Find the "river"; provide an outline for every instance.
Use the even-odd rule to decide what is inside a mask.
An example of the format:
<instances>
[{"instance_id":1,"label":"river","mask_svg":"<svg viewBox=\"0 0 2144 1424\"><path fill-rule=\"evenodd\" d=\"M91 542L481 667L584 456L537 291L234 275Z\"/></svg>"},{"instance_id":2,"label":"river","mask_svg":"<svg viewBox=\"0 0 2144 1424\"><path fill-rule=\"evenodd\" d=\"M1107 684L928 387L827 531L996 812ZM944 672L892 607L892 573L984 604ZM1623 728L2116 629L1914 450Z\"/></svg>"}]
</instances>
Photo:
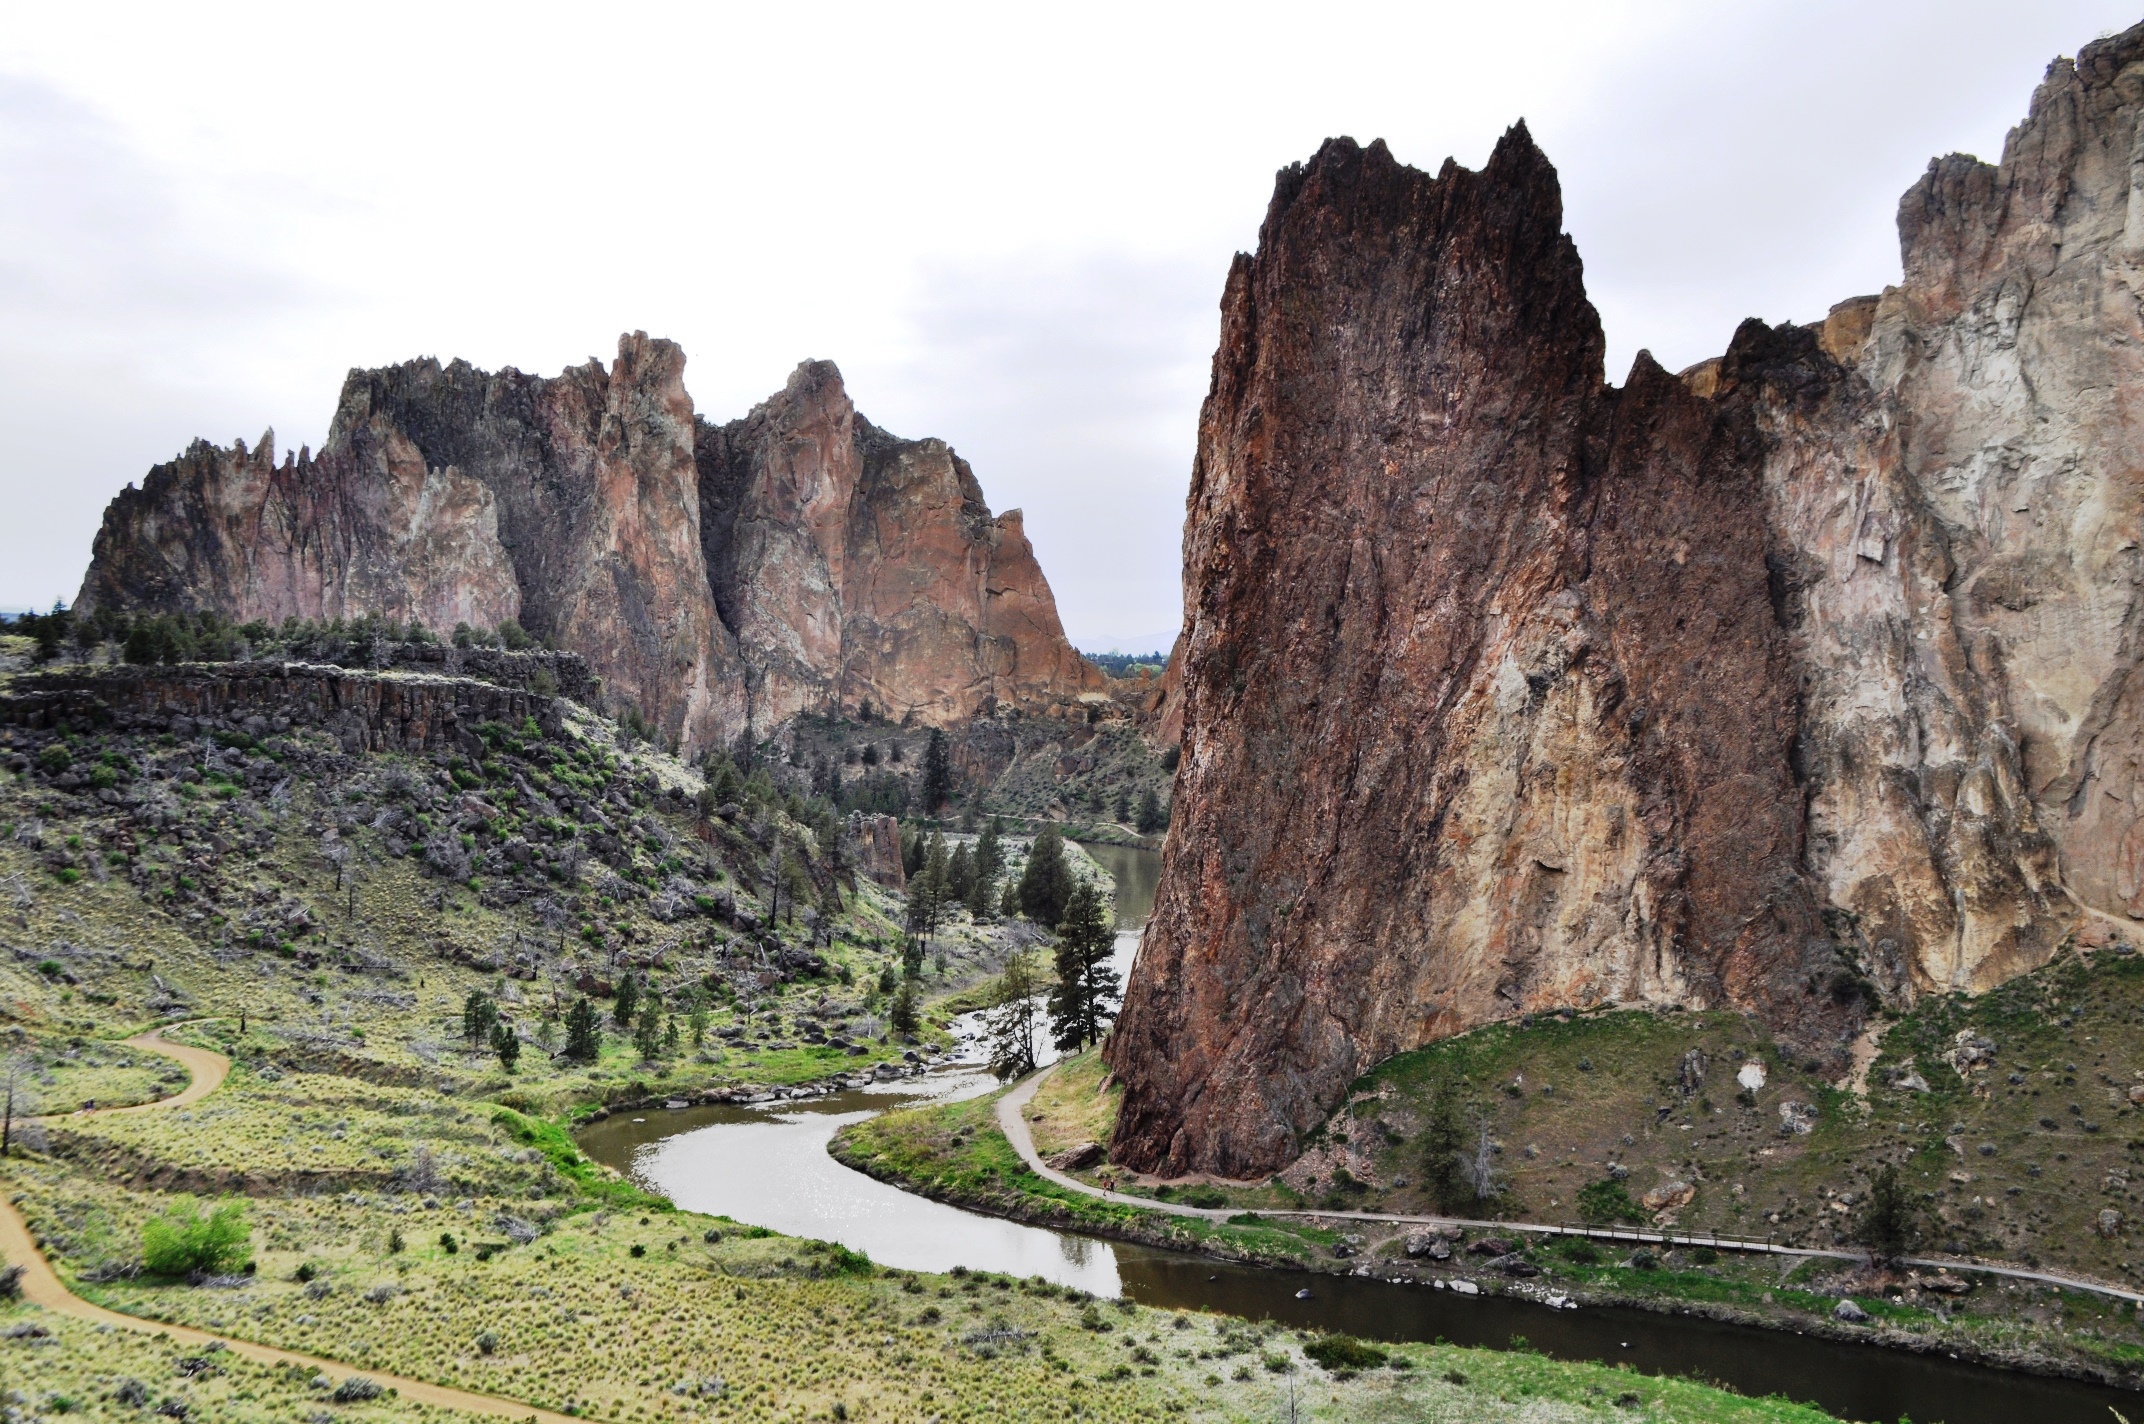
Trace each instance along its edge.
<instances>
[{"instance_id":1,"label":"river","mask_svg":"<svg viewBox=\"0 0 2144 1424\"><path fill-rule=\"evenodd\" d=\"M925 1199L843 1167L825 1149L840 1127L893 1109L990 1092L995 1082L970 1063L934 1075L767 1109L709 1107L616 1116L582 1134L583 1149L685 1207L801 1236L839 1241L883 1264L914 1270L974 1269L1045 1278L1107 1296L1122 1294L1155 1308L1214 1310L1392 1341L1437 1340L1501 1348L1517 1336L1550 1356L1626 1363L1644 1372L1699 1376L1751 1395L1779 1394L1816 1403L1845 1420L2004 1424L2020 1419L2109 1419L2109 1405L2138 1414L2134 1394L1871 1347L1632 1310L1557 1311L1507 1298L1472 1297L1370 1280L1254 1269L1007 1222ZM1119 884L1119 969L1128 969L1159 878L1159 854L1121 847L1089 846Z\"/></svg>"}]
</instances>

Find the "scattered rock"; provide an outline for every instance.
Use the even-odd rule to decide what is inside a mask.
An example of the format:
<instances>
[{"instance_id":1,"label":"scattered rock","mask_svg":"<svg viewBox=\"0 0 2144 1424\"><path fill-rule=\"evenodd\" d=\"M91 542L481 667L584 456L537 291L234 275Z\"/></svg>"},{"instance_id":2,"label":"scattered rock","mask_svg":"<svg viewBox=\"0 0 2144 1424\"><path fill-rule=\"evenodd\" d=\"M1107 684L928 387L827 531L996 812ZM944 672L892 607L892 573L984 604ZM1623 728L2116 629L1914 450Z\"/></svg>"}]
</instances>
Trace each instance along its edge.
<instances>
[{"instance_id":1,"label":"scattered rock","mask_svg":"<svg viewBox=\"0 0 2144 1424\"><path fill-rule=\"evenodd\" d=\"M1842 1322L1857 1324L1866 1323L1870 1317L1857 1303L1850 1299L1841 1299L1832 1311L1833 1318Z\"/></svg>"},{"instance_id":2,"label":"scattered rock","mask_svg":"<svg viewBox=\"0 0 2144 1424\"><path fill-rule=\"evenodd\" d=\"M1787 1101L1779 1103L1780 1135L1809 1135L1819 1118L1819 1111L1814 1105L1798 1101Z\"/></svg>"},{"instance_id":3,"label":"scattered rock","mask_svg":"<svg viewBox=\"0 0 2144 1424\"><path fill-rule=\"evenodd\" d=\"M1677 1180L1670 1180L1650 1189L1643 1194L1642 1203L1648 1211L1657 1212L1678 1209L1690 1203L1696 1195L1696 1187L1692 1184Z\"/></svg>"}]
</instances>

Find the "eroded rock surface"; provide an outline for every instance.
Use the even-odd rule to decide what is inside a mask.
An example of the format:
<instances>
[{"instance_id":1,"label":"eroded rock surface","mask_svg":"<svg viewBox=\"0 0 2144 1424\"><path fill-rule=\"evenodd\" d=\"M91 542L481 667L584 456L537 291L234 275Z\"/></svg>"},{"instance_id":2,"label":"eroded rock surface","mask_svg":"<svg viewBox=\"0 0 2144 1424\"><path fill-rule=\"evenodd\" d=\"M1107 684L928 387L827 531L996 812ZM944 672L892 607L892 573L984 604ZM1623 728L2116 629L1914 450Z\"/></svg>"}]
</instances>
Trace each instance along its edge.
<instances>
[{"instance_id":1,"label":"eroded rock surface","mask_svg":"<svg viewBox=\"0 0 2144 1424\"><path fill-rule=\"evenodd\" d=\"M1140 1170L1253 1175L1282 1165L1358 1073L1384 1057L1495 1018L1602 1002L1731 1006L1760 1013L1812 1056L1836 1055L1868 997L1982 988L2045 961L2071 932L2144 918L2144 720L2139 707L2139 279L2144 273L2143 27L2054 65L1998 168L1957 157L1937 162L1901 203L1904 281L1806 328L1745 323L1724 357L1675 378L1642 355L1621 390L1603 384L1601 337L1562 218L1554 171L1519 127L1478 175L1448 163L1434 178L1343 140L1282 175L1256 253L1232 268L1189 504L1180 692L1183 750L1161 890L1110 1057L1127 1090L1114 1155Z\"/></svg>"},{"instance_id":2,"label":"eroded rock surface","mask_svg":"<svg viewBox=\"0 0 2144 1424\"><path fill-rule=\"evenodd\" d=\"M271 432L254 449L196 444L109 507L77 606L220 610L242 620L386 615L446 629L461 621L488 628L508 619L590 660L613 708L635 707L664 738L691 751L811 711L854 710L863 699L892 716L947 723L996 705L1059 711L1102 689L1102 675L1070 648L1015 511L993 519L970 468L940 440L901 441L858 417L830 363L805 363L784 393L727 427L698 420L683 382L684 354L675 344L631 333L608 370L594 361L551 378L424 360L349 375L325 449L277 459Z\"/></svg>"}]
</instances>

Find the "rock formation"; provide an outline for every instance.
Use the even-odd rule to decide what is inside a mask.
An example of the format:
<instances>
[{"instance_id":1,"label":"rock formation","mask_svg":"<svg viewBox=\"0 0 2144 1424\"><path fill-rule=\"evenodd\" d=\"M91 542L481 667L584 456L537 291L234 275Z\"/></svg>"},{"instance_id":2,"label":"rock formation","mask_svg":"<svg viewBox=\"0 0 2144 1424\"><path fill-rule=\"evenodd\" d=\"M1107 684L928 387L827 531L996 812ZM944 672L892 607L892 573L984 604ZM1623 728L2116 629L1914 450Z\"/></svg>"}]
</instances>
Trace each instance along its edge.
<instances>
[{"instance_id":1,"label":"rock formation","mask_svg":"<svg viewBox=\"0 0 2144 1424\"><path fill-rule=\"evenodd\" d=\"M549 734L562 726L558 698L521 688L469 678L409 673L386 674L318 665L261 663L171 667L105 667L57 670L18 676L0 696L0 725L34 728L117 726L134 731L166 731L183 740L219 731L262 736L300 726L319 729L336 738L347 753L380 752L484 754L478 729L487 721L517 726L530 717Z\"/></svg>"},{"instance_id":2,"label":"rock formation","mask_svg":"<svg viewBox=\"0 0 2144 1424\"><path fill-rule=\"evenodd\" d=\"M1804 327L1744 323L1724 356L1674 378L1642 354L1620 391L1603 383L1601 333L1561 219L1556 175L1520 126L1477 174L1448 163L1434 178L1344 140L1282 174L1255 255L1233 266L1188 505L1176 808L1157 905L1110 1054L1127 1090L1114 1155L1145 1171L1270 1172L1374 1061L1486 1021L1547 1008L1647 1002L1753 1010L1814 1056L1836 1055L1870 999L1983 988L2046 960L2070 934L2098 943L2144 914L2144 609L2138 605L2144 266L2144 26L2054 65L1997 168L1958 156L1938 161L1901 202L1902 284Z\"/></svg>"},{"instance_id":3,"label":"rock formation","mask_svg":"<svg viewBox=\"0 0 2144 1424\"><path fill-rule=\"evenodd\" d=\"M272 432L253 449L196 444L110 505L77 606L164 611L213 607L241 620L379 615L490 627L509 619L592 662L614 707L634 706L667 738L691 750L812 710L833 711L866 698L891 715L950 722L998 702L1038 710L1067 706L1102 686L1102 676L1069 647L1015 511L993 520L970 469L940 441L900 441L857 417L831 364L807 362L783 393L742 420L718 429L695 417L677 345L632 333L607 371L596 361L549 379L428 359L349 375L324 450L276 459Z\"/></svg>"},{"instance_id":4,"label":"rock formation","mask_svg":"<svg viewBox=\"0 0 2144 1424\"><path fill-rule=\"evenodd\" d=\"M771 726L805 710L870 706L889 715L945 723L1008 707L1060 707L1082 696L1106 702L1106 677L1070 647L1016 510L993 520L971 469L942 440L900 440L859 416L831 362L800 364L782 392L728 426L700 426L698 442L704 545L717 608L741 648L753 723Z\"/></svg>"}]
</instances>

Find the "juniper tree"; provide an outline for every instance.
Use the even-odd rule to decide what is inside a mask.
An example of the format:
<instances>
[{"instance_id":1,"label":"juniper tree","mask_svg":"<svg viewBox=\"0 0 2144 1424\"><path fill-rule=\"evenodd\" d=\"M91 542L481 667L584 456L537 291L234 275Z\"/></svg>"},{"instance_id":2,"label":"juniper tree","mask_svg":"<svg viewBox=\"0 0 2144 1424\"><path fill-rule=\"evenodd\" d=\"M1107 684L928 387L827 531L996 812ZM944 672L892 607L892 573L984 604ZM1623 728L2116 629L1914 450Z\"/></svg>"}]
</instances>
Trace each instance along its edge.
<instances>
[{"instance_id":1,"label":"juniper tree","mask_svg":"<svg viewBox=\"0 0 2144 1424\"><path fill-rule=\"evenodd\" d=\"M661 1010L656 996L650 992L643 1000L635 1032L635 1045L643 1061L652 1061L658 1057L661 1046Z\"/></svg>"},{"instance_id":2,"label":"juniper tree","mask_svg":"<svg viewBox=\"0 0 2144 1424\"><path fill-rule=\"evenodd\" d=\"M564 1056L569 1062L593 1063L599 1057L601 1048L601 1027L593 1005L586 997L576 998L565 1018L566 1036Z\"/></svg>"},{"instance_id":3,"label":"juniper tree","mask_svg":"<svg viewBox=\"0 0 2144 1424\"><path fill-rule=\"evenodd\" d=\"M1436 1084L1431 1090L1428 1114L1416 1139L1420 1153L1420 1176L1428 1195L1440 1209L1453 1212L1466 1204L1464 1175L1465 1139L1459 1115L1457 1097L1449 1080Z\"/></svg>"},{"instance_id":4,"label":"juniper tree","mask_svg":"<svg viewBox=\"0 0 2144 1424\"><path fill-rule=\"evenodd\" d=\"M954 849L948 860L945 893L946 902L964 904L969 896L974 881L973 862L969 845L964 841Z\"/></svg>"},{"instance_id":5,"label":"juniper tree","mask_svg":"<svg viewBox=\"0 0 2144 1424\"><path fill-rule=\"evenodd\" d=\"M889 1008L889 1024L894 1031L904 1036L912 1035L921 1023L914 978L910 977L902 982Z\"/></svg>"},{"instance_id":6,"label":"juniper tree","mask_svg":"<svg viewBox=\"0 0 2144 1424\"><path fill-rule=\"evenodd\" d=\"M521 1041L513 1029L503 1023L498 1023L491 1029L491 1045L503 1069L510 1074L515 1070L520 1053Z\"/></svg>"},{"instance_id":7,"label":"juniper tree","mask_svg":"<svg viewBox=\"0 0 2144 1424\"><path fill-rule=\"evenodd\" d=\"M489 1038L498 1018L496 1007L492 1000L480 990L471 990L465 998L463 1013L463 1030L465 1039L472 1049L482 1046Z\"/></svg>"},{"instance_id":8,"label":"juniper tree","mask_svg":"<svg viewBox=\"0 0 2144 1424\"><path fill-rule=\"evenodd\" d=\"M929 839L920 869L910 883L906 927L912 936L925 942L932 937L943 915L946 897L949 863L942 838L934 832Z\"/></svg>"},{"instance_id":9,"label":"juniper tree","mask_svg":"<svg viewBox=\"0 0 2144 1424\"><path fill-rule=\"evenodd\" d=\"M622 977L615 991L614 1012L614 1021L620 1029L630 1029L633 1024L640 991L640 987L634 975L629 972Z\"/></svg>"},{"instance_id":10,"label":"juniper tree","mask_svg":"<svg viewBox=\"0 0 2144 1424\"><path fill-rule=\"evenodd\" d=\"M1893 1165L1885 1164L1872 1176L1868 1196L1855 1221L1855 1239L1869 1251L1871 1266L1880 1267L1897 1262L1915 1244L1919 1233L1918 1211L1910 1193Z\"/></svg>"}]
</instances>

